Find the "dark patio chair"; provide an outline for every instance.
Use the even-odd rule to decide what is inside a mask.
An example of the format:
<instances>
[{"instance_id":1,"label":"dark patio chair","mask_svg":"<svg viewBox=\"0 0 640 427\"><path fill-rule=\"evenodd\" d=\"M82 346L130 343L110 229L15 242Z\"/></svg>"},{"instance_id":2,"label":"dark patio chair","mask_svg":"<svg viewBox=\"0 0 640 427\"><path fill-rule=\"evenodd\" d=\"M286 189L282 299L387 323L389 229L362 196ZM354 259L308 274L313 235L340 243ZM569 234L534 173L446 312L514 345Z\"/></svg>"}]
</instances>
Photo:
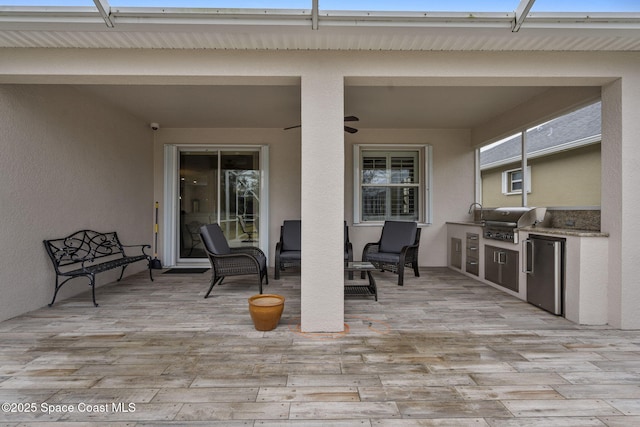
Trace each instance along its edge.
<instances>
[{"instance_id":1,"label":"dark patio chair","mask_svg":"<svg viewBox=\"0 0 640 427\"><path fill-rule=\"evenodd\" d=\"M275 261L275 266L274 279L280 279L280 270L290 266L299 266L301 262L301 220L286 220L281 227L280 239L276 246ZM344 237L345 241L344 256L344 262L353 262L353 251L351 242L349 241L348 228L346 221L344 223ZM349 279L353 279L353 272L349 272Z\"/></svg>"},{"instance_id":2,"label":"dark patio chair","mask_svg":"<svg viewBox=\"0 0 640 427\"><path fill-rule=\"evenodd\" d=\"M348 262L353 262L353 251L352 244L349 239L349 232L348 227L346 221L344 223L344 259L345 263ZM349 280L353 280L353 271L349 271L348 276Z\"/></svg>"},{"instance_id":3,"label":"dark patio chair","mask_svg":"<svg viewBox=\"0 0 640 427\"><path fill-rule=\"evenodd\" d=\"M285 220L281 226L280 239L276 246L275 257L275 262L274 277L276 280L280 278L280 271L292 266L300 266L301 262L301 220Z\"/></svg>"},{"instance_id":4,"label":"dark patio chair","mask_svg":"<svg viewBox=\"0 0 640 427\"><path fill-rule=\"evenodd\" d=\"M363 251L362 260L370 262L382 271L390 271L398 274L398 285L403 287L404 271L404 266L412 267L414 271L415 277L419 277L418 262L418 254L420 235L421 229L417 227L417 222L395 221L385 221L380 240L377 242L366 244Z\"/></svg>"},{"instance_id":5,"label":"dark patio chair","mask_svg":"<svg viewBox=\"0 0 640 427\"><path fill-rule=\"evenodd\" d=\"M259 283L259 293L263 294L262 283L263 277L268 286L267 265L266 255L258 247L244 247L230 248L221 228L218 224L208 224L200 227L200 237L211 264L212 268L212 277L210 286L204 298L207 298L215 285L220 285L226 276L249 275L256 275Z\"/></svg>"}]
</instances>

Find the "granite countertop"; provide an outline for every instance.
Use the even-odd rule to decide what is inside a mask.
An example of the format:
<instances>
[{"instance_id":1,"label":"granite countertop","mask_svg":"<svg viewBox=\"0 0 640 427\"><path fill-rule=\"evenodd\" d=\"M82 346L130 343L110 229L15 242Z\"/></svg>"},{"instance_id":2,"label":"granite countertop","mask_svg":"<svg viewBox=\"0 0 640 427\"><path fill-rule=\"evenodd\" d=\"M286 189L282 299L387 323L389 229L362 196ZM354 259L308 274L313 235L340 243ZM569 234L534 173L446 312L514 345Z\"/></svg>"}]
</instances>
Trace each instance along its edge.
<instances>
[{"instance_id":1,"label":"granite countertop","mask_svg":"<svg viewBox=\"0 0 640 427\"><path fill-rule=\"evenodd\" d=\"M609 237L609 234L603 232L591 230L586 230L566 228L558 228L542 227L530 226L519 229L519 231L536 232L545 234L560 235L568 236L585 237Z\"/></svg>"},{"instance_id":2,"label":"granite countertop","mask_svg":"<svg viewBox=\"0 0 640 427\"><path fill-rule=\"evenodd\" d=\"M570 228L558 228L550 227L531 226L518 229L519 231L539 233L564 236L587 237L609 237L608 233L593 230L589 230ZM448 221L447 224L482 227L484 223L472 221Z\"/></svg>"}]
</instances>

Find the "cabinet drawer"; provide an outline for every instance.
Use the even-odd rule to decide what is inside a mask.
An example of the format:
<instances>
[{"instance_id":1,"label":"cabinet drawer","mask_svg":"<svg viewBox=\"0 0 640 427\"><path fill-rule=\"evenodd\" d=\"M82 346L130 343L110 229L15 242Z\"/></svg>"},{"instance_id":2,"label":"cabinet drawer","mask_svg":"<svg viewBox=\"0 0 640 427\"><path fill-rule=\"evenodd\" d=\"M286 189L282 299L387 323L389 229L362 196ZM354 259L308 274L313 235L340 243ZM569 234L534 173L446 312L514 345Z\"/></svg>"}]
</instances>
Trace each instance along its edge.
<instances>
[{"instance_id":1,"label":"cabinet drawer","mask_svg":"<svg viewBox=\"0 0 640 427\"><path fill-rule=\"evenodd\" d=\"M466 265L466 272L473 274L477 276L479 275L479 261L476 259L467 258Z\"/></svg>"}]
</instances>

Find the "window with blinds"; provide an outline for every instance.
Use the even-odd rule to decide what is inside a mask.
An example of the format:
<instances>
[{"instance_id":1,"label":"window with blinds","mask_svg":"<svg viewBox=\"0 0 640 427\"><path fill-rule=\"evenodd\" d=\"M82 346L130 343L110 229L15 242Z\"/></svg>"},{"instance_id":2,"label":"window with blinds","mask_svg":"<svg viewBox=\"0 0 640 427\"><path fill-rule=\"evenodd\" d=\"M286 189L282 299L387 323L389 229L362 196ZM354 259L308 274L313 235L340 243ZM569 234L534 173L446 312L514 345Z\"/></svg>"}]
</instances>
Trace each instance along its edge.
<instances>
[{"instance_id":1,"label":"window with blinds","mask_svg":"<svg viewBox=\"0 0 640 427\"><path fill-rule=\"evenodd\" d=\"M400 151L362 150L360 154L360 174L359 178L360 208L360 222L370 222L392 220L420 221L421 212L420 189L421 185L420 156L420 150Z\"/></svg>"}]
</instances>

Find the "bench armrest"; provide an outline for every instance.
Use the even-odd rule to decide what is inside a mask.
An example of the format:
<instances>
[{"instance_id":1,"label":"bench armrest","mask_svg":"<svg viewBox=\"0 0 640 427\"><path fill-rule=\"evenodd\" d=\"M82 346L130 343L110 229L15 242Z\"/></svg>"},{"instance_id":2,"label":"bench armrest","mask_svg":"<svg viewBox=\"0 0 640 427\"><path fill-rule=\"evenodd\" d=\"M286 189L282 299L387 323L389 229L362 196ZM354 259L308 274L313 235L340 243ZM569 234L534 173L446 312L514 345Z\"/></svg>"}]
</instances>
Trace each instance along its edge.
<instances>
[{"instance_id":1,"label":"bench armrest","mask_svg":"<svg viewBox=\"0 0 640 427\"><path fill-rule=\"evenodd\" d=\"M124 248L136 248L136 247L140 248L143 255L148 256L150 256L146 253L145 249L147 248L151 249L151 245L147 244L139 244L135 245L121 245L121 246L123 249L123 255L127 256L124 253Z\"/></svg>"}]
</instances>

